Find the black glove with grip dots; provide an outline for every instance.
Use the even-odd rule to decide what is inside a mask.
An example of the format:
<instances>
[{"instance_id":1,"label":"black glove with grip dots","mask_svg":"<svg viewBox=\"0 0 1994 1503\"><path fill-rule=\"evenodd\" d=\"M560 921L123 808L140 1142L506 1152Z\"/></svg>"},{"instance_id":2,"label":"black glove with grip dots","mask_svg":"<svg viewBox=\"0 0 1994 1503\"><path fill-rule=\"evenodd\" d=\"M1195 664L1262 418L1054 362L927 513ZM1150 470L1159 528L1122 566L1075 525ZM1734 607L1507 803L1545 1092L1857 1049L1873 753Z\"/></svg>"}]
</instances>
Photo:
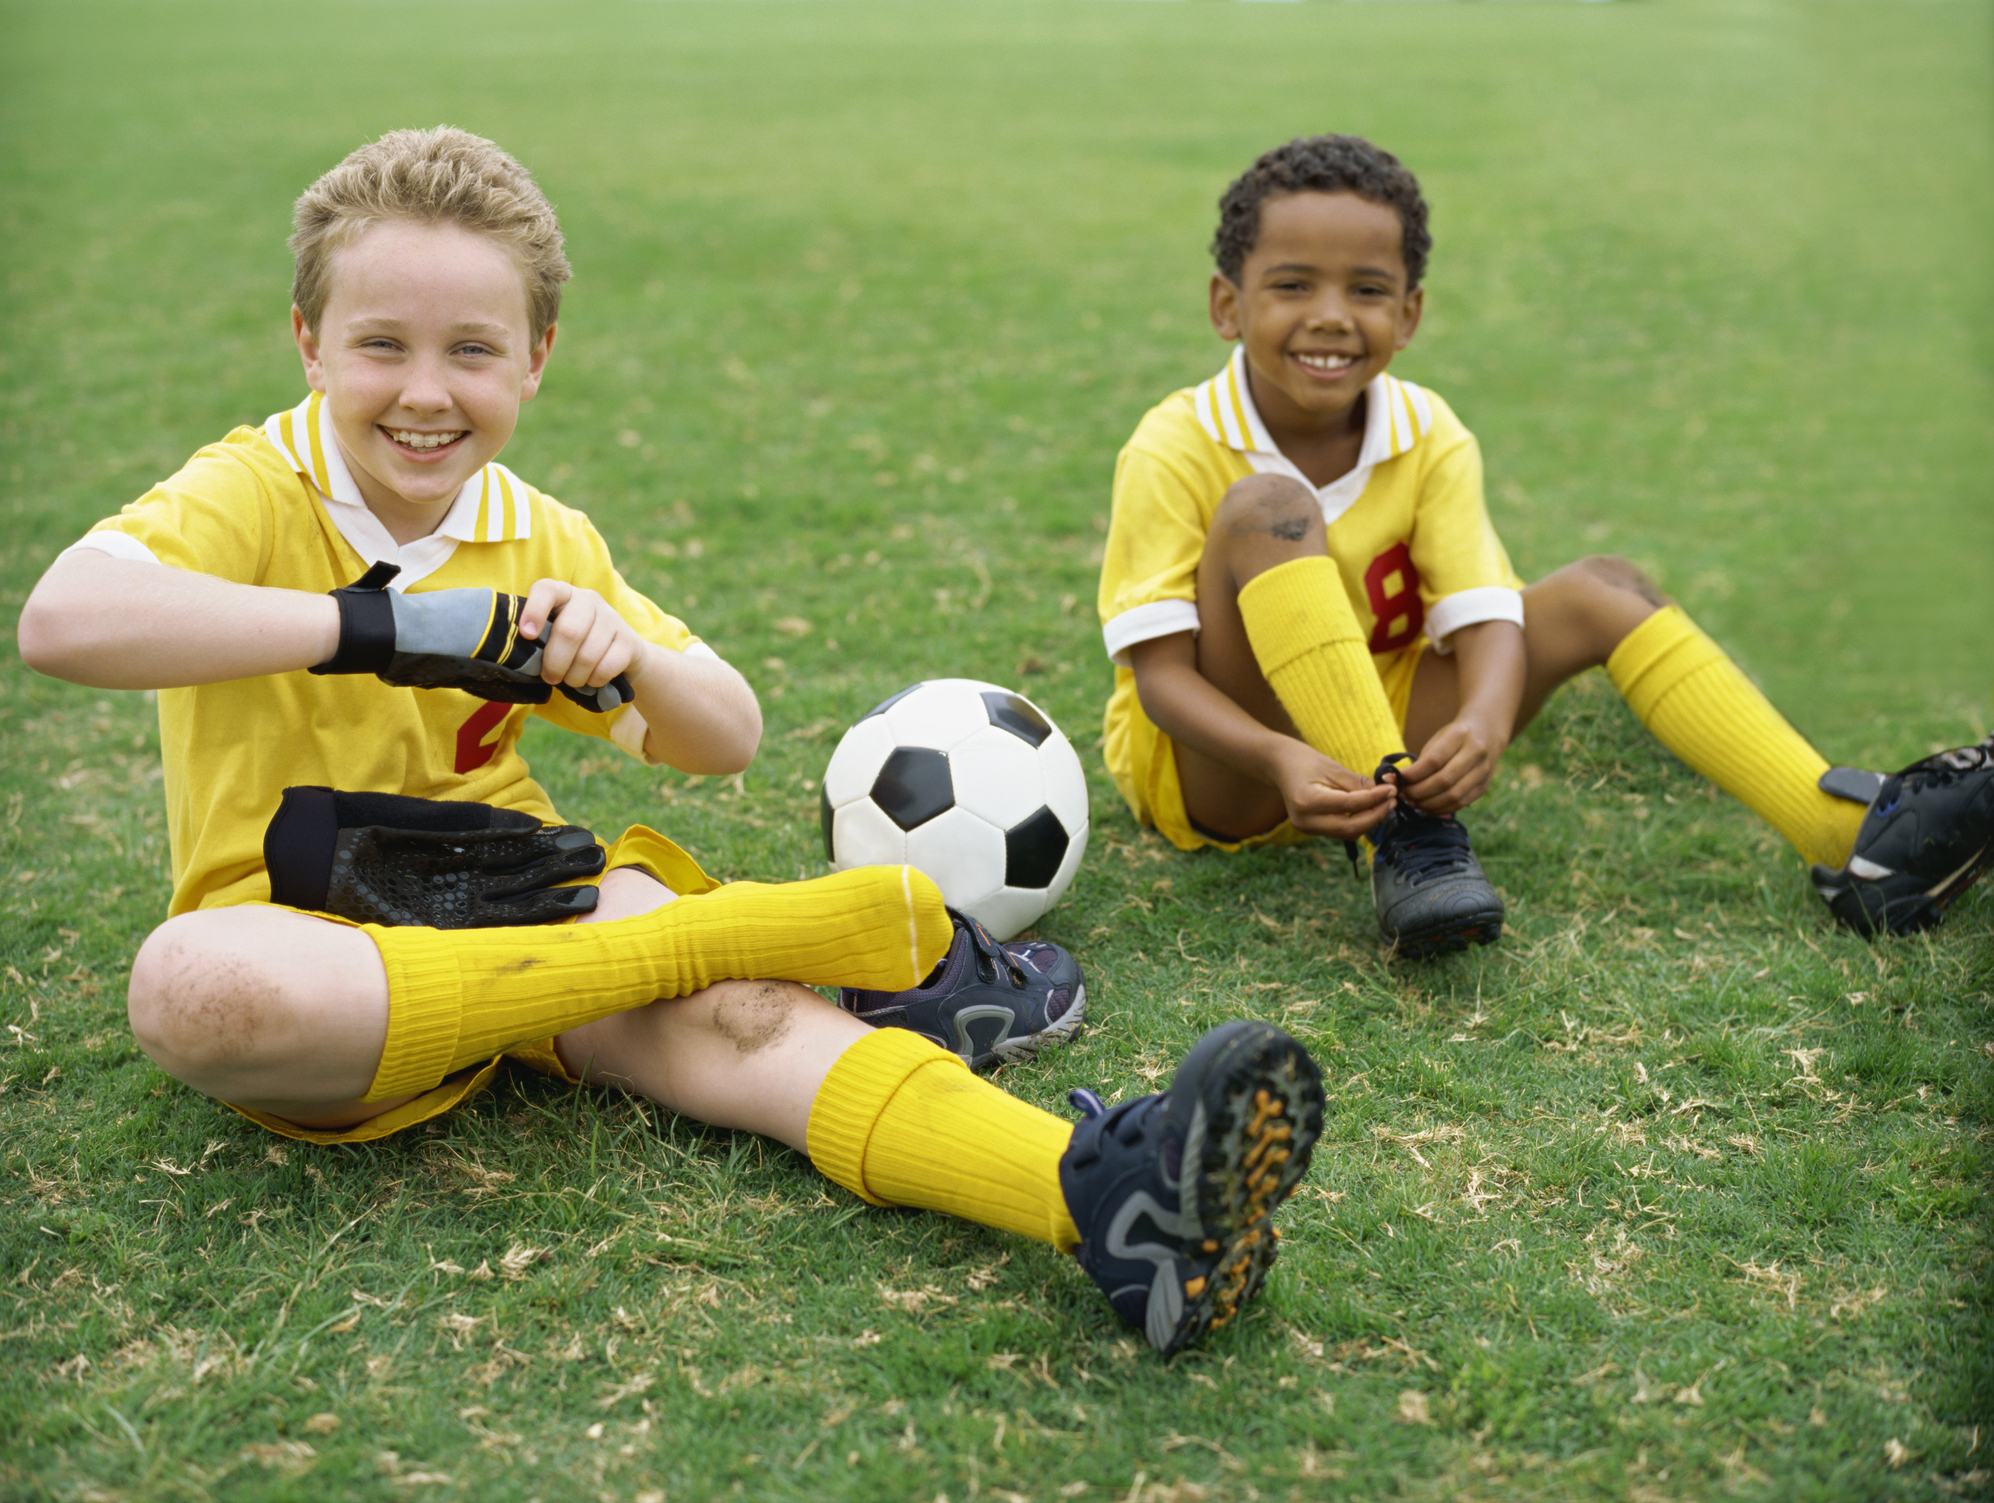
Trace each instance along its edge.
<instances>
[{"instance_id":1,"label":"black glove with grip dots","mask_svg":"<svg viewBox=\"0 0 1994 1503\"><path fill-rule=\"evenodd\" d=\"M607 859L591 832L580 827L544 825L527 814L474 802L428 800L401 795L343 792L319 785L286 788L266 832L263 851L274 903L366 923L452 929L535 925L590 913L596 908L600 890L593 886L556 886L574 878L599 875Z\"/></svg>"},{"instance_id":2,"label":"black glove with grip dots","mask_svg":"<svg viewBox=\"0 0 1994 1503\"><path fill-rule=\"evenodd\" d=\"M541 678L542 646L518 633L524 597L484 588L463 588L410 594L391 592L385 586L401 572L399 566L381 561L352 584L330 592L340 608L340 638L334 657L308 670L314 674L372 673L392 685L420 688L455 688L493 702L546 704L554 688ZM604 714L632 700L630 680L621 674L598 688L558 686L562 694L585 709Z\"/></svg>"}]
</instances>

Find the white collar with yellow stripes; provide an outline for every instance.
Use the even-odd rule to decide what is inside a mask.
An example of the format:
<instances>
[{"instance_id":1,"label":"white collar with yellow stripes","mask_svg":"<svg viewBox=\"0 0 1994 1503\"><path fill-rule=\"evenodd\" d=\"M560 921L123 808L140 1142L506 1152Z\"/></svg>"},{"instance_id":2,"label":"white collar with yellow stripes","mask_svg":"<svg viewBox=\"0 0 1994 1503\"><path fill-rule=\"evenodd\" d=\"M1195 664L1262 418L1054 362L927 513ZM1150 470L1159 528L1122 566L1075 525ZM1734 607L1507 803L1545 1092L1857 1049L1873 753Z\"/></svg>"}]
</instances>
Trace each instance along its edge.
<instances>
[{"instance_id":1,"label":"white collar with yellow stripes","mask_svg":"<svg viewBox=\"0 0 1994 1503\"><path fill-rule=\"evenodd\" d=\"M428 536L399 546L367 506L346 465L321 394L314 392L295 408L269 416L262 428L266 437L328 504L327 513L340 534L366 562L394 561L404 568L390 588L401 590L434 572L449 558L458 542L496 543L526 539L531 536L531 508L526 485L502 464L488 463L465 482L440 525Z\"/></svg>"},{"instance_id":2,"label":"white collar with yellow stripes","mask_svg":"<svg viewBox=\"0 0 1994 1503\"><path fill-rule=\"evenodd\" d=\"M1433 409L1427 393L1416 384L1382 373L1366 387L1366 428L1357 464L1352 471L1323 487L1315 487L1279 449L1264 427L1248 385L1244 347L1236 345L1231 358L1218 374L1194 390L1194 406L1200 422L1211 439L1244 455L1257 473L1281 473L1294 477L1318 493L1327 522L1332 522L1360 497L1372 469L1380 462L1408 453L1433 425Z\"/></svg>"}]
</instances>

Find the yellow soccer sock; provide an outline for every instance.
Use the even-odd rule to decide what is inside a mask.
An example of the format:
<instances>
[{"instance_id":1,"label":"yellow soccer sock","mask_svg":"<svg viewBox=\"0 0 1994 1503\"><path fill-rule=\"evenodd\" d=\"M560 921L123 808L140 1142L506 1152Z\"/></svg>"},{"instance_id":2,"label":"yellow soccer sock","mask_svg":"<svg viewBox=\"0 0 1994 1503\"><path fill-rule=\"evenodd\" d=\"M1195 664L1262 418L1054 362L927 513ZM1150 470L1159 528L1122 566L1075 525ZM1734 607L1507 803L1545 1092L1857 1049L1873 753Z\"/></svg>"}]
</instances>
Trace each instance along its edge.
<instances>
[{"instance_id":1,"label":"yellow soccer sock","mask_svg":"<svg viewBox=\"0 0 1994 1503\"><path fill-rule=\"evenodd\" d=\"M1011 1096L971 1072L959 1057L909 1030L885 1027L857 1041L837 1059L813 1101L807 1128L808 1152L822 1174L873 1203L940 1211L1072 1250L1080 1241L1060 1187L1058 1166L1072 1136L1072 1125Z\"/></svg>"},{"instance_id":2,"label":"yellow soccer sock","mask_svg":"<svg viewBox=\"0 0 1994 1503\"><path fill-rule=\"evenodd\" d=\"M1821 791L1816 782L1829 765L1727 657L1679 608L1670 606L1653 613L1623 639L1607 661L1608 672L1635 715L1672 753L1758 814L1809 860L1839 869L1848 861L1865 808Z\"/></svg>"},{"instance_id":3,"label":"yellow soccer sock","mask_svg":"<svg viewBox=\"0 0 1994 1503\"><path fill-rule=\"evenodd\" d=\"M1404 749L1404 739L1346 595L1336 564L1324 555L1290 560L1256 576L1239 593L1238 604L1258 666L1305 740L1314 749L1368 778L1384 757Z\"/></svg>"},{"instance_id":4,"label":"yellow soccer sock","mask_svg":"<svg viewBox=\"0 0 1994 1503\"><path fill-rule=\"evenodd\" d=\"M610 922L545 927L456 930L362 926L381 952L388 979L390 1010L386 1044L366 1101L428 1089L454 1071L524 1040L540 1038L662 998L685 995L724 979L788 979L810 984L900 990L914 986L946 955L954 930L934 882L911 867L875 866L792 884L735 883L676 899L647 914Z\"/></svg>"}]
</instances>

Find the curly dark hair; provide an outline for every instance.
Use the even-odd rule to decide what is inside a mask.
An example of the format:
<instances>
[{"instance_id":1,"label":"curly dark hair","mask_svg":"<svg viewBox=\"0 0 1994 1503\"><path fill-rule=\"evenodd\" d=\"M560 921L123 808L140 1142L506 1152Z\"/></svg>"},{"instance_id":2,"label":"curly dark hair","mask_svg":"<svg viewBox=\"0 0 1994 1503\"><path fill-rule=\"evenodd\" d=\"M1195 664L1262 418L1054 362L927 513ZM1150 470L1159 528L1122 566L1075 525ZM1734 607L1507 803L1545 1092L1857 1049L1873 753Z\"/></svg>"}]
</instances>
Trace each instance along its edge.
<instances>
[{"instance_id":1,"label":"curly dark hair","mask_svg":"<svg viewBox=\"0 0 1994 1503\"><path fill-rule=\"evenodd\" d=\"M1257 244L1261 206L1270 198L1301 192L1347 192L1396 211L1403 227L1402 254L1409 279L1408 291L1421 286L1432 242L1427 226L1428 209L1415 176L1390 153L1360 137L1332 134L1296 139L1262 154L1251 167L1227 188L1219 202L1220 220L1211 248L1220 273L1237 284L1246 258Z\"/></svg>"}]
</instances>

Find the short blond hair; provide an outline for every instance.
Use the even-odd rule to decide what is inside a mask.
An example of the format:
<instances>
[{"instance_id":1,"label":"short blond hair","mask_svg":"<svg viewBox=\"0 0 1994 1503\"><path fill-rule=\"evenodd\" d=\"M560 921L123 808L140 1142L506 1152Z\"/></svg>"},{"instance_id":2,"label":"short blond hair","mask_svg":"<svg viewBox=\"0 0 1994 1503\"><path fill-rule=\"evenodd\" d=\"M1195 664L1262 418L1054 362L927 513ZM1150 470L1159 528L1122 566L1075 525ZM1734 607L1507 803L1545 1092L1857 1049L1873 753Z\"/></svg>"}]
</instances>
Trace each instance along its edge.
<instances>
[{"instance_id":1,"label":"short blond hair","mask_svg":"<svg viewBox=\"0 0 1994 1503\"><path fill-rule=\"evenodd\" d=\"M512 255L524 278L532 340L536 345L558 316L562 286L572 276L555 211L529 173L512 157L490 141L447 125L425 130L397 130L357 150L313 184L295 201L290 246L295 258L293 301L315 334L329 293L331 256L378 222L396 220L424 224L449 223L498 241Z\"/></svg>"}]
</instances>

